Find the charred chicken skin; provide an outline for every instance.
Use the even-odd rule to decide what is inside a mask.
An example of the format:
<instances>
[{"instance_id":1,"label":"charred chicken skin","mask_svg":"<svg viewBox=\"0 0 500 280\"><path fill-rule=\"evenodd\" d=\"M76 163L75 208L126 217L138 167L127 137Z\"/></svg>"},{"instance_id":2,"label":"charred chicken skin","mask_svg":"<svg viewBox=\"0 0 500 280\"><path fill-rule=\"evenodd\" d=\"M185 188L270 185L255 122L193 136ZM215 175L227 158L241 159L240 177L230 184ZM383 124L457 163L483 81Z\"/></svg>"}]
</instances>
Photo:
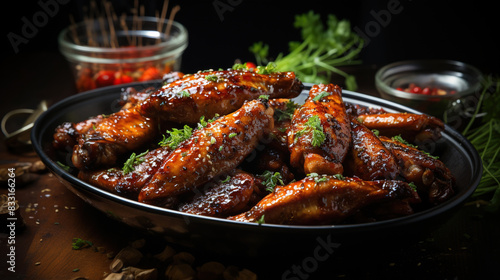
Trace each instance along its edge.
<instances>
[{"instance_id":1,"label":"charred chicken skin","mask_svg":"<svg viewBox=\"0 0 500 280\"><path fill-rule=\"evenodd\" d=\"M271 129L273 125L273 110L263 100L254 100L244 104L240 109L235 112L217 119L201 129L195 130L190 138L181 143L178 147L167 156L153 178L144 186L139 195L139 201L151 204L164 205L164 199L191 191L221 174L228 173L238 166L255 148L263 134Z\"/></svg>"},{"instance_id":2,"label":"charred chicken skin","mask_svg":"<svg viewBox=\"0 0 500 280\"><path fill-rule=\"evenodd\" d=\"M414 183L423 201L432 204L438 204L450 198L454 193L455 179L447 167L438 159L424 152L413 146L411 146L394 139L382 136L380 139L391 151L397 160L400 175L408 181Z\"/></svg>"},{"instance_id":3,"label":"charred chicken skin","mask_svg":"<svg viewBox=\"0 0 500 280\"><path fill-rule=\"evenodd\" d=\"M97 171L85 169L79 171L78 177L83 180L102 189L118 194L131 199L137 200L138 195L142 188L152 177L156 172L165 158L172 150L166 145L165 147L160 147L148 152L141 158L141 162L134 166L134 170L128 172L116 167Z\"/></svg>"},{"instance_id":4,"label":"charred chicken skin","mask_svg":"<svg viewBox=\"0 0 500 280\"><path fill-rule=\"evenodd\" d=\"M341 88L332 84L326 85L314 85L310 91L309 95L304 104L293 114L291 127L288 134L288 142L290 153L290 159L291 165L306 174L313 173L334 175L343 173L343 168L342 163L348 151L351 140L350 123L341 95Z\"/></svg>"},{"instance_id":5,"label":"charred chicken skin","mask_svg":"<svg viewBox=\"0 0 500 280\"><path fill-rule=\"evenodd\" d=\"M346 176L356 176L364 180L389 179L396 179L399 172L395 157L387 147L382 142L375 133L359 122L356 118L351 118L351 124L352 144L344 164L346 172Z\"/></svg>"},{"instance_id":6,"label":"charred chicken skin","mask_svg":"<svg viewBox=\"0 0 500 280\"><path fill-rule=\"evenodd\" d=\"M435 117L423 114L401 113L379 113L381 114L358 115L357 117L366 127L380 131L380 134L389 137L400 135L406 140L412 143L423 143L429 141L435 141L439 139L444 128L444 124L442 121Z\"/></svg>"},{"instance_id":7,"label":"charred chicken skin","mask_svg":"<svg viewBox=\"0 0 500 280\"><path fill-rule=\"evenodd\" d=\"M191 124L196 124L203 115L207 119L219 115L224 115L239 109L245 101L256 99L261 95L267 95L271 98L288 97L294 97L300 94L303 87L302 83L296 79L294 73L290 72L270 74L266 75L254 73L249 71L229 70L225 71L218 71L202 72L191 75L185 75L181 78L167 84L135 105L104 118L91 129L85 133L81 134L74 149L72 159L74 167L95 169L114 165L122 154L139 149L156 137L163 127L167 127L169 122L177 122Z\"/></svg>"},{"instance_id":8,"label":"charred chicken skin","mask_svg":"<svg viewBox=\"0 0 500 280\"><path fill-rule=\"evenodd\" d=\"M318 224L338 224L365 207L372 204L397 200L406 200L419 201L418 195L407 183L400 181L365 181L353 178L338 179L334 176L325 175L316 177L308 177L285 186L277 187L273 192L262 199L251 210L228 218L232 220L250 222L263 221L264 223L305 225Z\"/></svg>"},{"instance_id":9,"label":"charred chicken skin","mask_svg":"<svg viewBox=\"0 0 500 280\"><path fill-rule=\"evenodd\" d=\"M225 218L232 215L238 214L249 209L255 204L257 200L261 198L260 191L254 176L249 173L240 170L236 170L233 174L229 174L225 177L210 182L198 189L192 199L180 206L178 210L186 213Z\"/></svg>"}]
</instances>

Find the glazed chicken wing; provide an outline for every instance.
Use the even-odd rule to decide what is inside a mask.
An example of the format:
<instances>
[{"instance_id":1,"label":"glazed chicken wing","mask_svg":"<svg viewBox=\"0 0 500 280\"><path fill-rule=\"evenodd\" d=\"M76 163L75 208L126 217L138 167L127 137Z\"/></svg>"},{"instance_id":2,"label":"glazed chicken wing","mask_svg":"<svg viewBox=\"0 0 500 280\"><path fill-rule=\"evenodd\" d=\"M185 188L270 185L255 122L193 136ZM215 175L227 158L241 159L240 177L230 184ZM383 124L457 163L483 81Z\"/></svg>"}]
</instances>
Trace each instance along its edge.
<instances>
[{"instance_id":1,"label":"glazed chicken wing","mask_svg":"<svg viewBox=\"0 0 500 280\"><path fill-rule=\"evenodd\" d=\"M292 124L288 136L288 142L290 153L290 159L291 165L306 174L312 173L327 174L343 174L343 168L342 163L347 153L351 139L350 124L341 95L341 87L330 84L328 85L316 85L311 88L309 96L301 107L295 111L292 120Z\"/></svg>"},{"instance_id":2,"label":"glazed chicken wing","mask_svg":"<svg viewBox=\"0 0 500 280\"><path fill-rule=\"evenodd\" d=\"M234 174L230 174L225 177L210 182L195 191L195 196L190 200L180 206L178 210L187 213L208 216L225 218L231 215L235 215L247 210L252 206L259 197L258 193L259 189L256 184L256 178L252 175L246 172L237 169Z\"/></svg>"},{"instance_id":3,"label":"glazed chicken wing","mask_svg":"<svg viewBox=\"0 0 500 280\"><path fill-rule=\"evenodd\" d=\"M239 109L245 101L255 99L262 95L269 95L269 98L290 98L298 96L302 90L303 86L301 82L297 80L293 72L288 72L269 74L260 74L249 71L231 70L221 71L198 72L192 75L187 75L180 79L169 84L153 94L148 100L142 103L140 110L143 115L180 123L195 124L199 121L200 117L211 118L217 114L224 115Z\"/></svg>"},{"instance_id":4,"label":"glazed chicken wing","mask_svg":"<svg viewBox=\"0 0 500 280\"><path fill-rule=\"evenodd\" d=\"M93 185L128 198L136 200L141 189L152 177L156 172L165 158L171 151L170 147L166 146L150 151L140 158L140 162L135 165L132 162L133 170L131 171L124 170L121 168L109 168L102 170L93 170L83 169L79 171L78 177L83 180Z\"/></svg>"},{"instance_id":5,"label":"glazed chicken wing","mask_svg":"<svg viewBox=\"0 0 500 280\"><path fill-rule=\"evenodd\" d=\"M281 187L277 187L274 192L266 196L247 212L228 218L237 221L251 222L262 221L272 224L295 224L300 225L323 224L338 224L357 212L364 207L376 203L407 199L418 201L418 195L407 183L400 181L364 181L354 178L338 179L333 176L306 177L302 180Z\"/></svg>"},{"instance_id":6,"label":"glazed chicken wing","mask_svg":"<svg viewBox=\"0 0 500 280\"><path fill-rule=\"evenodd\" d=\"M85 168L94 169L111 166L118 162L120 156L128 152L134 151L144 146L149 143L159 135L158 125L155 119L144 117L136 110L136 106L130 109L120 111L104 118L85 133L81 134L73 150L72 161L74 166L79 169Z\"/></svg>"},{"instance_id":7,"label":"glazed chicken wing","mask_svg":"<svg viewBox=\"0 0 500 280\"><path fill-rule=\"evenodd\" d=\"M401 113L380 113L382 114L359 115L357 117L364 125L370 129L375 129L379 131L381 135L389 137L400 135L406 140L412 143L422 143L428 141L435 141L439 139L444 128L444 124L442 121L435 117L423 114Z\"/></svg>"},{"instance_id":8,"label":"glazed chicken wing","mask_svg":"<svg viewBox=\"0 0 500 280\"><path fill-rule=\"evenodd\" d=\"M183 142L171 153L167 156L159 169L148 184L144 186L139 195L139 201L151 204L163 205L166 198L191 191L221 174L229 172L235 168L254 150L263 134L269 131L273 124L273 110L261 100L254 100L244 104L240 109L235 112L217 119L203 128L193 131L191 138Z\"/></svg>"},{"instance_id":9,"label":"glazed chicken wing","mask_svg":"<svg viewBox=\"0 0 500 280\"><path fill-rule=\"evenodd\" d=\"M346 172L346 176L356 176L364 180L389 179L396 179L398 172L398 166L394 157L391 152L372 131L362 124L355 118L351 118L351 125L352 143L347 157L343 164Z\"/></svg>"},{"instance_id":10,"label":"glazed chicken wing","mask_svg":"<svg viewBox=\"0 0 500 280\"><path fill-rule=\"evenodd\" d=\"M381 137L382 142L389 148L396 159L401 176L407 180L414 183L423 201L433 204L438 204L450 198L454 193L455 179L445 164L438 159L414 147L397 140L386 137Z\"/></svg>"}]
</instances>

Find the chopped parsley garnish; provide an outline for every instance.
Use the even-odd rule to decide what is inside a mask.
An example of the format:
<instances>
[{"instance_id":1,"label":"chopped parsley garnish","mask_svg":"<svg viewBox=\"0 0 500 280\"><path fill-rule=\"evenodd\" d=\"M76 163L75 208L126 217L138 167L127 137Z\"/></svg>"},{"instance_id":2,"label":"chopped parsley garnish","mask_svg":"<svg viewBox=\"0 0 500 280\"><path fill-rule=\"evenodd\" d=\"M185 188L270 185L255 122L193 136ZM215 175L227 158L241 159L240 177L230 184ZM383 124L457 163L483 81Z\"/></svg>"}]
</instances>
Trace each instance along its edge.
<instances>
[{"instance_id":1,"label":"chopped parsley garnish","mask_svg":"<svg viewBox=\"0 0 500 280\"><path fill-rule=\"evenodd\" d=\"M164 135L163 134L163 138L158 144L161 146L168 146L168 147L173 149L177 148L178 145L185 140L191 137L192 133L192 128L187 125L186 125L181 129L174 128L170 131L165 131L168 135L168 137Z\"/></svg>"},{"instance_id":2,"label":"chopped parsley garnish","mask_svg":"<svg viewBox=\"0 0 500 280\"><path fill-rule=\"evenodd\" d=\"M325 97L330 95L330 93L325 91L323 91L312 99L314 101L318 101Z\"/></svg>"},{"instance_id":3,"label":"chopped parsley garnish","mask_svg":"<svg viewBox=\"0 0 500 280\"><path fill-rule=\"evenodd\" d=\"M206 78L205 79L209 81L216 82L217 82L219 81L219 77L216 75L208 75L204 77Z\"/></svg>"},{"instance_id":4,"label":"chopped parsley garnish","mask_svg":"<svg viewBox=\"0 0 500 280\"><path fill-rule=\"evenodd\" d=\"M407 146L417 149L421 152L434 159L438 159L440 157L432 155L429 153L425 151L421 150L416 146L408 142L404 139L400 136L402 135L397 135L390 138L394 141L400 142L401 143Z\"/></svg>"},{"instance_id":5,"label":"chopped parsley garnish","mask_svg":"<svg viewBox=\"0 0 500 280\"><path fill-rule=\"evenodd\" d=\"M221 183L226 183L230 181L231 177L232 176L227 175L227 176L223 181L222 179Z\"/></svg>"},{"instance_id":6,"label":"chopped parsley garnish","mask_svg":"<svg viewBox=\"0 0 500 280\"><path fill-rule=\"evenodd\" d=\"M316 115L314 116L313 116L305 123L305 127L296 134L297 138L301 136L305 133L309 133L310 132L312 133L311 144L315 147L319 147L326 140L326 136L324 133L323 127L322 127L320 118Z\"/></svg>"},{"instance_id":7,"label":"chopped parsley garnish","mask_svg":"<svg viewBox=\"0 0 500 280\"><path fill-rule=\"evenodd\" d=\"M291 100L290 100L286 103L286 107L285 110L276 109L275 112L275 117L277 117L277 120L280 121L290 119L292 119L293 115L295 111L299 106L298 104Z\"/></svg>"},{"instance_id":8,"label":"chopped parsley garnish","mask_svg":"<svg viewBox=\"0 0 500 280\"><path fill-rule=\"evenodd\" d=\"M260 176L263 177L263 185L265 185L267 190L271 192L273 192L275 187L278 185L284 185L284 183L281 174L278 172L272 172L267 170Z\"/></svg>"},{"instance_id":9,"label":"chopped parsley garnish","mask_svg":"<svg viewBox=\"0 0 500 280\"><path fill-rule=\"evenodd\" d=\"M309 173L311 174L307 174L307 177L313 178L316 183L323 182L329 180L325 177L323 176L319 177L321 176L317 173Z\"/></svg>"},{"instance_id":10,"label":"chopped parsley garnish","mask_svg":"<svg viewBox=\"0 0 500 280\"><path fill-rule=\"evenodd\" d=\"M189 91L185 90L183 90L179 92L175 95L177 95L181 97L189 97L190 95Z\"/></svg>"},{"instance_id":11,"label":"chopped parsley garnish","mask_svg":"<svg viewBox=\"0 0 500 280\"><path fill-rule=\"evenodd\" d=\"M149 152L148 150L144 152L138 155L137 155L134 153L131 154L131 155L124 164L123 168L122 169L124 174L126 174L135 170L135 166L143 162L144 160L144 158L143 157Z\"/></svg>"},{"instance_id":12,"label":"chopped parsley garnish","mask_svg":"<svg viewBox=\"0 0 500 280\"><path fill-rule=\"evenodd\" d=\"M260 225L265 223L265 221L264 216L266 215L262 215L258 220L255 221Z\"/></svg>"},{"instance_id":13,"label":"chopped parsley garnish","mask_svg":"<svg viewBox=\"0 0 500 280\"><path fill-rule=\"evenodd\" d=\"M272 74L278 72L276 66L277 65L273 62L269 62L266 66L257 66L257 73L262 74Z\"/></svg>"},{"instance_id":14,"label":"chopped parsley garnish","mask_svg":"<svg viewBox=\"0 0 500 280\"><path fill-rule=\"evenodd\" d=\"M417 187L414 182L410 182L408 185L415 191L417 191Z\"/></svg>"},{"instance_id":15,"label":"chopped parsley garnish","mask_svg":"<svg viewBox=\"0 0 500 280\"><path fill-rule=\"evenodd\" d=\"M205 116L203 116L201 117L199 122L198 124L198 128L202 128L206 127L209 123L211 123L216 120L219 116L219 114L215 114L215 115L212 119L206 120L205 121Z\"/></svg>"},{"instance_id":16,"label":"chopped parsley garnish","mask_svg":"<svg viewBox=\"0 0 500 280\"><path fill-rule=\"evenodd\" d=\"M261 95L260 94L259 99L269 100L269 95Z\"/></svg>"},{"instance_id":17,"label":"chopped parsley garnish","mask_svg":"<svg viewBox=\"0 0 500 280\"><path fill-rule=\"evenodd\" d=\"M92 246L93 244L92 242L85 240L84 240L80 238L73 238L72 243L72 249L74 250L78 250L83 248Z\"/></svg>"},{"instance_id":18,"label":"chopped parsley garnish","mask_svg":"<svg viewBox=\"0 0 500 280\"><path fill-rule=\"evenodd\" d=\"M228 135L229 138L233 138L233 137L237 136L237 133L233 132Z\"/></svg>"}]
</instances>

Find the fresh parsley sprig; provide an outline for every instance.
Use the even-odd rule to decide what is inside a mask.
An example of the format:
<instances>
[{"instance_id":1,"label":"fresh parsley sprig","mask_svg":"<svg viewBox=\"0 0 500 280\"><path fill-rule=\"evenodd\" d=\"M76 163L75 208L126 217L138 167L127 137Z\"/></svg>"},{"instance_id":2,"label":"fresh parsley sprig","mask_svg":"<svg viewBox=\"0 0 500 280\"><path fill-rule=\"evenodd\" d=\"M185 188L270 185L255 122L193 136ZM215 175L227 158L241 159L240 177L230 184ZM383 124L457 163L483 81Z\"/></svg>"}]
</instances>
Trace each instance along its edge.
<instances>
[{"instance_id":1,"label":"fresh parsley sprig","mask_svg":"<svg viewBox=\"0 0 500 280\"><path fill-rule=\"evenodd\" d=\"M122 169L123 173L126 174L135 170L135 166L143 162L144 162L145 159L143 157L150 151L148 150L138 155L135 154L137 153L132 153L130 157L126 160Z\"/></svg>"},{"instance_id":2,"label":"fresh parsley sprig","mask_svg":"<svg viewBox=\"0 0 500 280\"><path fill-rule=\"evenodd\" d=\"M310 133L312 134L311 140L311 144L315 147L320 147L326 139L326 136L320 119L317 115L313 115L305 124L305 126L303 129L296 133L297 138L302 136L303 134Z\"/></svg>"},{"instance_id":3,"label":"fresh parsley sprig","mask_svg":"<svg viewBox=\"0 0 500 280\"><path fill-rule=\"evenodd\" d=\"M164 134L162 139L158 144L161 146L168 146L168 147L173 149L177 148L180 143L187 139L191 137L193 129L187 125L183 125L185 126L181 129L174 128L170 131L165 132L168 136L168 137Z\"/></svg>"},{"instance_id":4,"label":"fresh parsley sprig","mask_svg":"<svg viewBox=\"0 0 500 280\"><path fill-rule=\"evenodd\" d=\"M363 47L364 43L363 39L351 30L350 22L346 20L340 20L334 15L329 15L325 25L318 14L311 12L295 16L294 27L301 30L302 42L289 42L289 54L280 53L272 62L275 64L274 71L294 71L303 82L314 83L329 83L331 79L332 74L340 75L345 78L345 82L347 90L356 90L357 88L355 77L337 68L342 66L358 64L362 61L356 60ZM249 49L254 55L258 65L263 65L268 64L271 60L269 57L269 46L261 42L256 42Z\"/></svg>"},{"instance_id":5,"label":"fresh parsley sprig","mask_svg":"<svg viewBox=\"0 0 500 280\"><path fill-rule=\"evenodd\" d=\"M278 172L274 172L267 170L260 176L263 178L263 185L267 186L266 187L266 191L273 192L275 187L278 185L284 185L283 179L281 174Z\"/></svg>"}]
</instances>

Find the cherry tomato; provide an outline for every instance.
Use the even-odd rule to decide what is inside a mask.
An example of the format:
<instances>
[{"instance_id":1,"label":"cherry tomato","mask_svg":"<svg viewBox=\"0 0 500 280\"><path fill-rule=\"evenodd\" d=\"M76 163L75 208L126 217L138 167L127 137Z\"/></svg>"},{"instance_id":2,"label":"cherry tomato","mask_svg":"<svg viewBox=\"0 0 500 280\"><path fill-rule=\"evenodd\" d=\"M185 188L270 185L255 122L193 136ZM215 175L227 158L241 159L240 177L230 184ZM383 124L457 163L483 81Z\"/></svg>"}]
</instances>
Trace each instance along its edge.
<instances>
[{"instance_id":1,"label":"cherry tomato","mask_svg":"<svg viewBox=\"0 0 500 280\"><path fill-rule=\"evenodd\" d=\"M426 87L422 89L421 93L425 95L431 95L431 89L428 87Z\"/></svg>"},{"instance_id":2,"label":"cherry tomato","mask_svg":"<svg viewBox=\"0 0 500 280\"><path fill-rule=\"evenodd\" d=\"M413 93L421 93L422 91L422 89L420 87L416 86L412 88L411 91Z\"/></svg>"},{"instance_id":3,"label":"cherry tomato","mask_svg":"<svg viewBox=\"0 0 500 280\"><path fill-rule=\"evenodd\" d=\"M155 67L149 67L144 71L139 79L139 81L145 81L150 80L161 79L161 74L159 70Z\"/></svg>"},{"instance_id":4,"label":"cherry tomato","mask_svg":"<svg viewBox=\"0 0 500 280\"><path fill-rule=\"evenodd\" d=\"M255 63L251 62L246 62L245 64L248 69L255 69L257 67Z\"/></svg>"},{"instance_id":5,"label":"cherry tomato","mask_svg":"<svg viewBox=\"0 0 500 280\"><path fill-rule=\"evenodd\" d=\"M133 81L132 77L128 76L128 75L117 72L117 74L114 81L114 85L130 83Z\"/></svg>"},{"instance_id":6,"label":"cherry tomato","mask_svg":"<svg viewBox=\"0 0 500 280\"><path fill-rule=\"evenodd\" d=\"M114 71L108 70L100 70L96 75L95 81L97 86L97 87L101 87L113 85L114 83L115 78L115 74Z\"/></svg>"}]
</instances>

